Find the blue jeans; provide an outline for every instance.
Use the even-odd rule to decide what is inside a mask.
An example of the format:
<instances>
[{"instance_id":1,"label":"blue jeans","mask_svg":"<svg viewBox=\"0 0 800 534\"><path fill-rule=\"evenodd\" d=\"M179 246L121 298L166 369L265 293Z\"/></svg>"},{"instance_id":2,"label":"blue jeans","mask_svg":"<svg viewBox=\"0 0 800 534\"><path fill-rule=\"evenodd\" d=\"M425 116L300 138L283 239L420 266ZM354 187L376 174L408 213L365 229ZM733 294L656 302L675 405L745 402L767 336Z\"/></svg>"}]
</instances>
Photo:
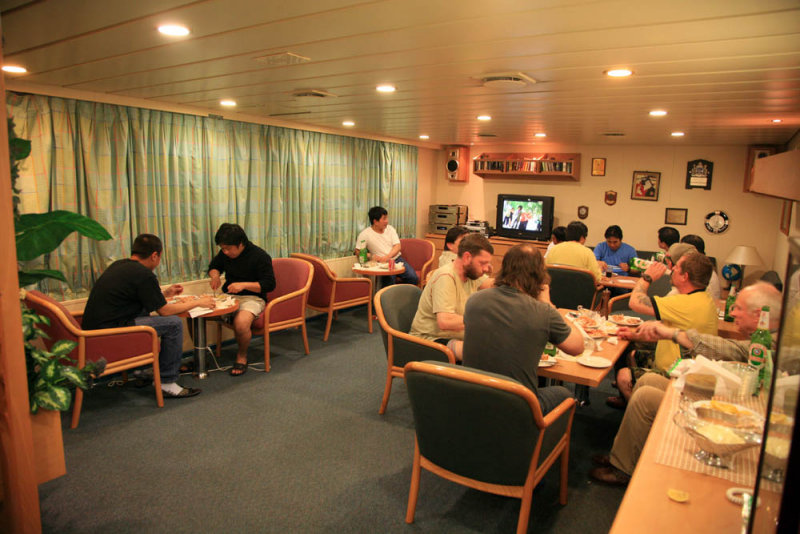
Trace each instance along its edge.
<instances>
[{"instance_id":1,"label":"blue jeans","mask_svg":"<svg viewBox=\"0 0 800 534\"><path fill-rule=\"evenodd\" d=\"M153 327L161 339L159 357L160 376L162 383L170 383L178 381L183 345L183 320L176 316L143 316L135 318L135 324Z\"/></svg>"},{"instance_id":2,"label":"blue jeans","mask_svg":"<svg viewBox=\"0 0 800 534\"><path fill-rule=\"evenodd\" d=\"M384 276L380 277L379 288L395 284L397 278L402 283L416 285L419 281L418 275L414 269L401 255L396 258L395 263L400 262L405 266L405 271L397 276Z\"/></svg>"}]
</instances>

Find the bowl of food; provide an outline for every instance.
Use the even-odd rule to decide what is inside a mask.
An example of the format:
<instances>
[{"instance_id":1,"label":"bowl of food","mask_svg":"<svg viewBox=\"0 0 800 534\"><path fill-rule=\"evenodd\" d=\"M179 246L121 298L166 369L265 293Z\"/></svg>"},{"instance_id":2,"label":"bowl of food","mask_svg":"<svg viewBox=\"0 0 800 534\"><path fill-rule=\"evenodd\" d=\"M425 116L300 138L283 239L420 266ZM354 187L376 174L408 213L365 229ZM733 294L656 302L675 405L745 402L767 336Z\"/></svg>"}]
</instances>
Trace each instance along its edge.
<instances>
[{"instance_id":1,"label":"bowl of food","mask_svg":"<svg viewBox=\"0 0 800 534\"><path fill-rule=\"evenodd\" d=\"M692 403L687 409L676 412L673 421L693 438L699 449L694 455L697 460L708 465L725 468L729 467L731 458L734 454L761 444L764 419L756 412L740 405L713 400L703 400Z\"/></svg>"}]
</instances>

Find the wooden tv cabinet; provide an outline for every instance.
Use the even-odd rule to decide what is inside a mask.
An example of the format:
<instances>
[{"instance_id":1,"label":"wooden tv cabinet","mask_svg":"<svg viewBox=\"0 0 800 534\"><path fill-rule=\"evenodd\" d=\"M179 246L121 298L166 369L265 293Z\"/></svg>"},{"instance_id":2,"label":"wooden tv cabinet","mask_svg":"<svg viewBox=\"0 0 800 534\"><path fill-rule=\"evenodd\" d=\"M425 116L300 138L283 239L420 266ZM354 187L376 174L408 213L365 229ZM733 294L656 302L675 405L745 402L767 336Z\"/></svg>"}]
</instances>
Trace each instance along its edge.
<instances>
[{"instance_id":1,"label":"wooden tv cabinet","mask_svg":"<svg viewBox=\"0 0 800 534\"><path fill-rule=\"evenodd\" d=\"M506 238L504 237L494 236L489 238L490 243L494 246L494 252L492 260L492 275L498 273L500 269L504 255L510 248L518 244L532 244L544 254L550 242ZM444 248L445 235L441 234L427 233L424 238L434 243L436 249L433 264L434 269L438 267L438 259Z\"/></svg>"}]
</instances>

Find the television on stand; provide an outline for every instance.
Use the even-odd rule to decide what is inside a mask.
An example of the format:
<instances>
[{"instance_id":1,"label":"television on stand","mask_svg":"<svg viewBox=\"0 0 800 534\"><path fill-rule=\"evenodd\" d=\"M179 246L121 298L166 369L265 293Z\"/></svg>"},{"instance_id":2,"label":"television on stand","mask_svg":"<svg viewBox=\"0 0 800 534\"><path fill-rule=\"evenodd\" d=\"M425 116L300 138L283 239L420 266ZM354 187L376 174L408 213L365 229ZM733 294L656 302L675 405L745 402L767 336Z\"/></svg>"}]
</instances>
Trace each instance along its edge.
<instances>
[{"instance_id":1,"label":"television on stand","mask_svg":"<svg viewBox=\"0 0 800 534\"><path fill-rule=\"evenodd\" d=\"M543 241L550 241L553 225L554 197L546 196L499 194L497 201L497 213L495 235L510 238Z\"/></svg>"}]
</instances>

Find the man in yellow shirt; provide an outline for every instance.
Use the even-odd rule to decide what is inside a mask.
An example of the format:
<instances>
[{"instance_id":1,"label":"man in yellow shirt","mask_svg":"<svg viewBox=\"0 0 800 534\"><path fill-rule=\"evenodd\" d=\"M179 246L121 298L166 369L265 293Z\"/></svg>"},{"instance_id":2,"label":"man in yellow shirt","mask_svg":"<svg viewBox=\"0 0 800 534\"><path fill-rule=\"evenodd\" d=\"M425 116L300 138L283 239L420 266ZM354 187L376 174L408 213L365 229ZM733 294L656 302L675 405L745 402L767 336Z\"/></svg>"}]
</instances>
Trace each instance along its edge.
<instances>
[{"instance_id":1,"label":"man in yellow shirt","mask_svg":"<svg viewBox=\"0 0 800 534\"><path fill-rule=\"evenodd\" d=\"M662 297L656 296L651 298L647 294L647 289L651 283L660 278L666 273L667 267L663 264L655 262L650 265L634 287L630 300L630 308L636 312L652 315L669 327L684 330L692 328L703 334L716 335L718 330L718 310L715 302L705 290L713 270L713 263L705 256L695 251L684 254L675 265L671 274L672 285L678 290L678 294ZM654 369L665 373L681 355L680 348L676 340L659 340L656 347ZM618 370L617 376L618 387L626 402L630 398L633 388L633 376L630 368L626 367Z\"/></svg>"},{"instance_id":2,"label":"man in yellow shirt","mask_svg":"<svg viewBox=\"0 0 800 534\"><path fill-rule=\"evenodd\" d=\"M576 267L590 271L594 276L596 281L599 282L603 275L592 250L584 245L588 232L587 226L583 223L579 221L571 221L567 227L566 232L566 241L557 244L550 249L545 258L546 265L554 265L558 264Z\"/></svg>"}]
</instances>

